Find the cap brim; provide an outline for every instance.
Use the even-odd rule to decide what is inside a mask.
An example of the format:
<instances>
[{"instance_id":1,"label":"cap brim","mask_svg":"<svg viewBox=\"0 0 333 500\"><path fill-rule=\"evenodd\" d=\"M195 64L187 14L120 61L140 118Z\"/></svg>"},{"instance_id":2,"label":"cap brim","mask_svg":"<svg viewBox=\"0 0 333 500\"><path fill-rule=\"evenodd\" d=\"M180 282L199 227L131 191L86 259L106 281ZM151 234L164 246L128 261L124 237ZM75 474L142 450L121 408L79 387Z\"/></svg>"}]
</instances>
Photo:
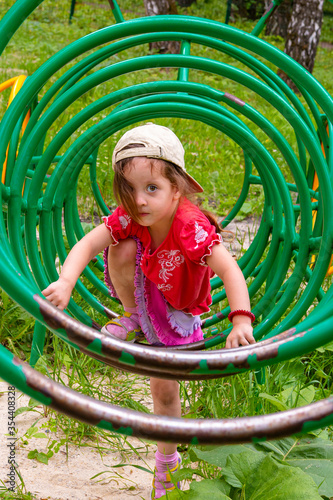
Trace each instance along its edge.
<instances>
[{"instance_id":1,"label":"cap brim","mask_svg":"<svg viewBox=\"0 0 333 500\"><path fill-rule=\"evenodd\" d=\"M196 193L203 192L204 190L200 184L191 176L186 172L185 172L188 179L193 189L193 191L191 192Z\"/></svg>"}]
</instances>

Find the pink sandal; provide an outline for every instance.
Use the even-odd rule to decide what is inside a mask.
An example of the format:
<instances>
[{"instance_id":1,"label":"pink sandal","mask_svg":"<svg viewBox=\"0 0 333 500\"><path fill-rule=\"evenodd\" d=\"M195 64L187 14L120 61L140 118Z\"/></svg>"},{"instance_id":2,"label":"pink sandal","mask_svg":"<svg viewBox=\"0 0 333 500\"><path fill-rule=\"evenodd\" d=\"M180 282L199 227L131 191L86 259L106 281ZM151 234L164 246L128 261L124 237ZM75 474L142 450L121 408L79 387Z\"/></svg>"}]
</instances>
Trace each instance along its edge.
<instances>
[{"instance_id":1,"label":"pink sandal","mask_svg":"<svg viewBox=\"0 0 333 500\"><path fill-rule=\"evenodd\" d=\"M137 314L133 314L125 311L123 316L114 319L110 321L101 329L101 333L103 333L110 336L121 340L125 340L129 342L133 342L140 341L146 339L142 331L139 323Z\"/></svg>"}]
</instances>

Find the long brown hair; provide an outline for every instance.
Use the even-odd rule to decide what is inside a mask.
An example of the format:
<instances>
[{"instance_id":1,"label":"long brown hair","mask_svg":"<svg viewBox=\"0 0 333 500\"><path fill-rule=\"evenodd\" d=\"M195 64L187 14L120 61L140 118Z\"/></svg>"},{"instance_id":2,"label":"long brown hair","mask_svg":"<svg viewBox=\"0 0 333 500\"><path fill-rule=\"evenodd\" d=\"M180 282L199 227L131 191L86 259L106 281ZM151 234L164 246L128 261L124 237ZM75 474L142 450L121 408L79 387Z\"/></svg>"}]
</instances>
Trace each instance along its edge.
<instances>
[{"instance_id":1,"label":"long brown hair","mask_svg":"<svg viewBox=\"0 0 333 500\"><path fill-rule=\"evenodd\" d=\"M216 215L205 209L201 208L201 200L194 194L193 187L189 182L185 172L181 168L174 164L165 160L157 159L152 159L152 168L154 168L154 164L157 160L162 167L161 174L169 180L172 186L176 187L182 196L189 198L201 211L207 218L212 225L216 228L217 232L223 232L218 222ZM123 206L127 213L136 221L139 219L137 206L135 201L132 187L128 183L124 174L125 167L130 165L133 158L132 157L119 160L114 166L114 171L113 190L115 199L118 204ZM142 144L130 144L125 147L124 150L139 147L143 147Z\"/></svg>"}]
</instances>

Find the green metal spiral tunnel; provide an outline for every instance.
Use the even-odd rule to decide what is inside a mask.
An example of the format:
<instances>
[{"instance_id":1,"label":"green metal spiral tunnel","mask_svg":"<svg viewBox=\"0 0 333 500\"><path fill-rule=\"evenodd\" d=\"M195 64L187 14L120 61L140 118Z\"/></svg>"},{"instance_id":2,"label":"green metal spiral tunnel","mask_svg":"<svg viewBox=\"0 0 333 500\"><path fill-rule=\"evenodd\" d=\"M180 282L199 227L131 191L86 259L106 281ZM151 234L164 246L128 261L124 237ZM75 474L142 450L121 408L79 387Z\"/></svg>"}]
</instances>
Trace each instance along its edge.
<instances>
[{"instance_id":1,"label":"green metal spiral tunnel","mask_svg":"<svg viewBox=\"0 0 333 500\"><path fill-rule=\"evenodd\" d=\"M150 376L188 380L222 377L301 356L333 340L333 288L323 284L330 269L333 238L333 132L333 99L314 77L281 51L257 37L271 11L267 12L253 34L210 20L181 16L157 16L124 21L117 4L113 1L116 24L85 36L55 54L28 77L0 121L0 164L2 168L0 234L0 284L7 294L36 319L30 366L13 356L4 346L0 346L0 377L37 400L75 418L112 431L145 438L197 443L230 443L272 438L309 431L333 423L333 397L305 407L270 415L226 420L191 421L143 414L100 402L55 383L32 368L42 352L46 328L82 352L116 368ZM236 217L247 199L252 185L262 185L265 203L257 235L238 263L249 282L249 291L257 321L254 332L257 343L243 348L205 350L222 343L231 329L222 331L219 322L228 315L228 307L202 322L205 328L215 326L217 334L195 344L168 349L113 340L100 333L99 327L72 298L66 312L59 311L42 297L41 290L58 277L56 258L62 263L67 255L66 241L71 248L84 234L77 205L77 188L82 170L89 167L92 190L101 213L107 215L110 211L99 190L97 158L100 146L114 134L139 122L171 117L197 121L220 131L243 150L245 166L243 184L237 201L224 221L225 227ZM111 308L107 289L92 268L87 268L84 273L90 285L78 281L76 289L88 305L107 318L117 316ZM0 23L0 55L22 22L43 0L17 0ZM101 85L125 74L133 74L133 85L112 90L99 99L90 99L78 114L66 121L66 114L72 103ZM263 99L267 107L273 107L284 125L280 130L250 103L227 91L230 82L235 82ZM158 40L176 40L181 42L181 54L133 55L131 49ZM161 71L160 81L138 80L134 75L147 75L146 70L177 68L177 79L171 79L167 71ZM221 280L215 277L212 281L213 304L219 304L225 297ZM300 94L294 93L276 73L279 68L293 80ZM196 55L197 46L213 49L217 55L214 59ZM283 133L283 127L292 128L297 148L292 147ZM102 258L98 256L94 268L100 272L103 268ZM29 111L29 119L21 137L20 131ZM105 298L99 301L91 290L97 290ZM272 12L281 1L275 0L270 8ZM58 119L63 125L54 132ZM266 142L275 148L265 147Z\"/></svg>"}]
</instances>

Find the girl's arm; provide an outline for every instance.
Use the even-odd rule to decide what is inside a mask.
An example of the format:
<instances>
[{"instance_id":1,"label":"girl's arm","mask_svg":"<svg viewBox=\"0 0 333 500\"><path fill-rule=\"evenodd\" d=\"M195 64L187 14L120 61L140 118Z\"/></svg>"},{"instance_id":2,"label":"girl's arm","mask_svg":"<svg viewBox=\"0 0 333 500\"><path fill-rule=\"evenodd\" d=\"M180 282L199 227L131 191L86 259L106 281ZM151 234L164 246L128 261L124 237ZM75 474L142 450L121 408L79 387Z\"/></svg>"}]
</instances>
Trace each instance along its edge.
<instances>
[{"instance_id":1,"label":"girl's arm","mask_svg":"<svg viewBox=\"0 0 333 500\"><path fill-rule=\"evenodd\" d=\"M211 255L206 258L207 264L223 281L231 311L240 309L243 310L251 311L250 301L246 283L243 274L235 260L222 244L218 244L213 246ZM247 345L255 342L252 331L251 320L248 316L237 315L232 319L233 328L227 339L226 344L226 348L237 347L240 345Z\"/></svg>"},{"instance_id":2,"label":"girl's arm","mask_svg":"<svg viewBox=\"0 0 333 500\"><path fill-rule=\"evenodd\" d=\"M93 258L113 242L110 232L104 224L99 225L82 238L71 250L66 259L62 268L60 276L58 280L50 284L46 289L42 291L43 295L52 303L61 309L65 309L69 302L71 294L77 280L84 269Z\"/></svg>"}]
</instances>

